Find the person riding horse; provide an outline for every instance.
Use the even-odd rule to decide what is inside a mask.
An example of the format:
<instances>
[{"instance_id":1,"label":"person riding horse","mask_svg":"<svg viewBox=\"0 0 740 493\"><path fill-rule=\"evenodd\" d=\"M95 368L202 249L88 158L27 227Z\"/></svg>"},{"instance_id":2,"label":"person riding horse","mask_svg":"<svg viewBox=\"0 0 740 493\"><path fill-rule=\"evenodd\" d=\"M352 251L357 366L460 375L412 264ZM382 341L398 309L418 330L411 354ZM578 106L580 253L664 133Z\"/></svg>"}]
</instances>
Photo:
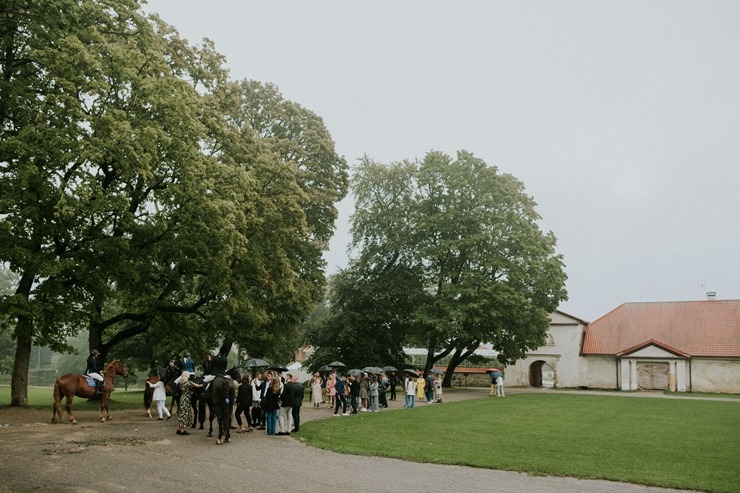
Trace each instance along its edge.
<instances>
[{"instance_id":1,"label":"person riding horse","mask_svg":"<svg viewBox=\"0 0 740 493\"><path fill-rule=\"evenodd\" d=\"M187 371L191 377L195 375L195 362L191 359L191 355L188 351L184 355L183 359L179 366L182 371Z\"/></svg>"},{"instance_id":2,"label":"person riding horse","mask_svg":"<svg viewBox=\"0 0 740 493\"><path fill-rule=\"evenodd\" d=\"M204 382L207 383L213 380L217 376L223 376L230 379L231 378L227 373L228 360L227 359L227 354L221 351L217 356L213 357L211 367L210 373L204 376Z\"/></svg>"},{"instance_id":3,"label":"person riding horse","mask_svg":"<svg viewBox=\"0 0 740 493\"><path fill-rule=\"evenodd\" d=\"M93 349L90 354L87 360L87 369L86 367L85 375L91 378L95 381L95 395L102 395L102 389L105 383L104 378L100 372L102 365L100 361L100 354L97 349Z\"/></svg>"},{"instance_id":4,"label":"person riding horse","mask_svg":"<svg viewBox=\"0 0 740 493\"><path fill-rule=\"evenodd\" d=\"M173 356L169 360L163 376L161 376L161 380L168 386L172 389L174 401L179 399L179 381L176 380L181 375L181 370L176 366L177 356Z\"/></svg>"}]
</instances>

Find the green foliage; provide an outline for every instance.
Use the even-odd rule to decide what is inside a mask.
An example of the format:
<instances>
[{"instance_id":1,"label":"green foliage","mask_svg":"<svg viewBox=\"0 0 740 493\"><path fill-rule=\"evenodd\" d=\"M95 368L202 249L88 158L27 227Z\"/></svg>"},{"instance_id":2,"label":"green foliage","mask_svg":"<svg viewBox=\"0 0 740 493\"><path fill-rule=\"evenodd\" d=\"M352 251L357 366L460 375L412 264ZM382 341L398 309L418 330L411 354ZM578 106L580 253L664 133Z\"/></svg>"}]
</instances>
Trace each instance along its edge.
<instances>
[{"instance_id":1,"label":"green foliage","mask_svg":"<svg viewBox=\"0 0 740 493\"><path fill-rule=\"evenodd\" d=\"M517 471L538 475L566 476L627 482L656 486L705 491L735 492L740 481L737 459L740 454L740 415L735 402L716 402L682 399L654 399L607 396L519 394L502 399L487 398L363 416L357 419L327 420L307 423L301 426L301 435L309 445L349 454L390 457L406 460ZM377 433L379 429L393 431L389 433Z\"/></svg>"},{"instance_id":2,"label":"green foliage","mask_svg":"<svg viewBox=\"0 0 740 493\"><path fill-rule=\"evenodd\" d=\"M14 344L12 338L13 327L12 320L4 313L0 311L0 374L6 374L12 371L14 352ZM0 267L0 296L8 296L12 294L14 287L18 281L17 276L10 270Z\"/></svg>"},{"instance_id":3,"label":"green foliage","mask_svg":"<svg viewBox=\"0 0 740 493\"><path fill-rule=\"evenodd\" d=\"M438 360L451 355L450 366L454 367L470 356L481 342L492 343L502 363L510 363L544 343L550 314L566 296L562 257L555 253L555 239L552 233L543 233L536 224L539 219L533 199L525 194L523 185L510 175L500 173L469 153L460 150L455 159L438 152L428 152L423 161L380 164L365 158L355 170L352 186L357 208L352 218L352 246L357 255L335 285L331 297L332 316L322 330L314 330L310 341L319 346L333 344L329 352L350 360L365 354L365 359L377 356L367 340L394 351L404 343L428 348L427 369Z\"/></svg>"},{"instance_id":4,"label":"green foliage","mask_svg":"<svg viewBox=\"0 0 740 493\"><path fill-rule=\"evenodd\" d=\"M223 59L209 42L193 47L157 17L144 17L137 0L12 2L0 13L3 78L0 82L0 175L0 257L19 278L13 294L0 297L0 311L19 321L13 328L20 347L28 348L32 342L67 351L63 341L87 327L90 346L150 368L171 351L199 354L222 343L236 342L252 352L290 354L297 345L299 324L321 297L324 281L322 251L326 249L336 216L334 204L344 196L348 186L347 167L319 116L282 97L274 86L253 82L229 82Z\"/></svg>"},{"instance_id":5,"label":"green foliage","mask_svg":"<svg viewBox=\"0 0 740 493\"><path fill-rule=\"evenodd\" d=\"M306 363L312 370L338 358L350 368L361 368L367 366L383 366L404 361L403 343L410 326L410 320L405 314L411 313L412 306L401 307L398 303L409 303L404 298L408 280L414 280L399 269L388 271L383 278L368 276L360 277L357 269L345 269L331 279L330 315L310 327L305 338L318 348Z\"/></svg>"}]
</instances>

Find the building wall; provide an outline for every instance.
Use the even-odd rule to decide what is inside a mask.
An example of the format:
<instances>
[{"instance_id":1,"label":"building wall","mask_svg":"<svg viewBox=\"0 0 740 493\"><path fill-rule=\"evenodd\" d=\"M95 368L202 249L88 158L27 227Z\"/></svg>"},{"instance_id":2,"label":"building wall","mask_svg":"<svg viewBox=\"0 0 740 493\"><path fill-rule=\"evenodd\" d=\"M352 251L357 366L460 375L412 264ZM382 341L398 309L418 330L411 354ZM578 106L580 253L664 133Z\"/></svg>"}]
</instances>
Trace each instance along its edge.
<instances>
[{"instance_id":1,"label":"building wall","mask_svg":"<svg viewBox=\"0 0 740 493\"><path fill-rule=\"evenodd\" d=\"M530 385L529 374L531 365L539 360L547 363L554 369L555 375L554 387L575 387L579 385L579 369L580 361L579 354L582 336L585 328L581 322L560 312L556 312L551 315L551 322L548 334L548 343L528 353L526 357L505 368L506 386L525 387Z\"/></svg>"},{"instance_id":2,"label":"building wall","mask_svg":"<svg viewBox=\"0 0 740 493\"><path fill-rule=\"evenodd\" d=\"M591 388L613 389L618 388L617 365L615 357L607 355L606 356L598 355L589 355L587 356L580 356L579 375L579 386L583 386Z\"/></svg>"},{"instance_id":3,"label":"building wall","mask_svg":"<svg viewBox=\"0 0 740 493\"><path fill-rule=\"evenodd\" d=\"M696 357L691 360L689 364L690 372L690 391L695 392L732 393L740 393L740 358L735 359L703 358Z\"/></svg>"}]
</instances>

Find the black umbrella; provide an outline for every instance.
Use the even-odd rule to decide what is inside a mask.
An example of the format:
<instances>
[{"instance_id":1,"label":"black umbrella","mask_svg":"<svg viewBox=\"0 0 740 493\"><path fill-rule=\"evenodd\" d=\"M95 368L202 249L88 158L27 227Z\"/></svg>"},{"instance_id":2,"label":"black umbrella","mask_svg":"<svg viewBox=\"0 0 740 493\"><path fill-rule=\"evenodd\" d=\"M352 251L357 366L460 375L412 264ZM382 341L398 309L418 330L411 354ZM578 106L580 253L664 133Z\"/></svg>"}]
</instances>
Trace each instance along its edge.
<instances>
[{"instance_id":1,"label":"black umbrella","mask_svg":"<svg viewBox=\"0 0 740 493\"><path fill-rule=\"evenodd\" d=\"M347 366L343 363L338 361L335 361L330 363L326 366L328 366L332 368L344 368Z\"/></svg>"},{"instance_id":2,"label":"black umbrella","mask_svg":"<svg viewBox=\"0 0 740 493\"><path fill-rule=\"evenodd\" d=\"M382 368L382 369L387 372L396 372L398 371L397 368L396 368L392 366L386 366Z\"/></svg>"},{"instance_id":3,"label":"black umbrella","mask_svg":"<svg viewBox=\"0 0 740 493\"><path fill-rule=\"evenodd\" d=\"M278 364L273 364L268 366L269 371L270 370L283 372L287 372L288 368L284 365Z\"/></svg>"},{"instance_id":4,"label":"black umbrella","mask_svg":"<svg viewBox=\"0 0 740 493\"><path fill-rule=\"evenodd\" d=\"M346 372L347 375L361 376L363 372L359 369L351 369Z\"/></svg>"},{"instance_id":5,"label":"black umbrella","mask_svg":"<svg viewBox=\"0 0 740 493\"><path fill-rule=\"evenodd\" d=\"M266 367L270 364L268 362L262 359L256 358L252 358L245 360L241 365L242 368L249 368Z\"/></svg>"},{"instance_id":6,"label":"black umbrella","mask_svg":"<svg viewBox=\"0 0 740 493\"><path fill-rule=\"evenodd\" d=\"M418 374L416 370L414 369L406 369L405 368L404 373L408 373L413 374L413 375L418 376Z\"/></svg>"},{"instance_id":7,"label":"black umbrella","mask_svg":"<svg viewBox=\"0 0 740 493\"><path fill-rule=\"evenodd\" d=\"M321 367L317 370L317 371L321 373L330 372L332 371L331 367L327 366L329 365L325 365Z\"/></svg>"}]
</instances>

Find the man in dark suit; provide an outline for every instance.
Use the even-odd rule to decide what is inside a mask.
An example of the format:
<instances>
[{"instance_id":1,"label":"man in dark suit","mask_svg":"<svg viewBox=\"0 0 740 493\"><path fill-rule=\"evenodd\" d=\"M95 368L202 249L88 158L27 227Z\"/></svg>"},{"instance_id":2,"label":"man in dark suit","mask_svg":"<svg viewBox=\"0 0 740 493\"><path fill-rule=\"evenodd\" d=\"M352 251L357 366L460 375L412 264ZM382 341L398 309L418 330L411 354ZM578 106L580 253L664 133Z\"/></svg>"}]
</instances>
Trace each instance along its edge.
<instances>
[{"instance_id":1,"label":"man in dark suit","mask_svg":"<svg viewBox=\"0 0 740 493\"><path fill-rule=\"evenodd\" d=\"M295 397L294 387L291 374L287 374L287 378L282 390L280 397L280 407L278 419L278 424L279 432L275 435L290 435L292 424L292 409Z\"/></svg>"},{"instance_id":2,"label":"man in dark suit","mask_svg":"<svg viewBox=\"0 0 740 493\"><path fill-rule=\"evenodd\" d=\"M292 410L293 426L293 432L299 432L300 426L300 413L305 394L305 389L303 384L299 382L297 376L293 375L291 384L292 383L294 391L294 398Z\"/></svg>"}]
</instances>

